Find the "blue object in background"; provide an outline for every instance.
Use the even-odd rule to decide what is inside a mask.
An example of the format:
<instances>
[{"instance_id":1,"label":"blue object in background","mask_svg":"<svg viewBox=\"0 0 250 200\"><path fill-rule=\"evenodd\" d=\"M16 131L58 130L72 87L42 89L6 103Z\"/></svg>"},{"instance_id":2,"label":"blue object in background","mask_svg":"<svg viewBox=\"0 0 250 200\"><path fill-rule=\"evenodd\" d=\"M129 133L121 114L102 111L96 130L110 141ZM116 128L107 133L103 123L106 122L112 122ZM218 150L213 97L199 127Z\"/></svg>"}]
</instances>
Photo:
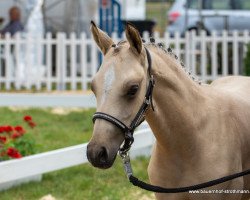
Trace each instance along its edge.
<instances>
[{"instance_id":1,"label":"blue object in background","mask_svg":"<svg viewBox=\"0 0 250 200\"><path fill-rule=\"evenodd\" d=\"M110 36L111 36L113 32L117 32L118 37L121 38L123 30L121 16L121 7L120 3L115 0L99 0L99 6L100 4L99 11L99 24L100 28L104 31ZM99 64L101 64L102 60L102 55L103 54L99 53Z\"/></svg>"},{"instance_id":2,"label":"blue object in background","mask_svg":"<svg viewBox=\"0 0 250 200\"><path fill-rule=\"evenodd\" d=\"M117 32L119 38L120 37L122 36L123 26L122 28L121 11L121 6L119 2L115 0L99 0L99 6L100 4L99 11L99 24L100 28L106 32L110 37L113 32Z\"/></svg>"}]
</instances>

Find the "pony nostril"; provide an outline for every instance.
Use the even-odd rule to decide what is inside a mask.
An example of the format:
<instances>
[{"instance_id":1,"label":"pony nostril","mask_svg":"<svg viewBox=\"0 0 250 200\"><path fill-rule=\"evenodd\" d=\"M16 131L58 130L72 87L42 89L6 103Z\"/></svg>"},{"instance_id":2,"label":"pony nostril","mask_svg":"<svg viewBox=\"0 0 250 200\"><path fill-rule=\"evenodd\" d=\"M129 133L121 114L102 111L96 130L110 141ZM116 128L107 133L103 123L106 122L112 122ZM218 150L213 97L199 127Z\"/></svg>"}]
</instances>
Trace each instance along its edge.
<instances>
[{"instance_id":1,"label":"pony nostril","mask_svg":"<svg viewBox=\"0 0 250 200\"><path fill-rule=\"evenodd\" d=\"M101 164L102 163L106 163L108 159L108 155L107 151L105 147L101 147L101 149L99 153L98 154L98 158Z\"/></svg>"}]
</instances>

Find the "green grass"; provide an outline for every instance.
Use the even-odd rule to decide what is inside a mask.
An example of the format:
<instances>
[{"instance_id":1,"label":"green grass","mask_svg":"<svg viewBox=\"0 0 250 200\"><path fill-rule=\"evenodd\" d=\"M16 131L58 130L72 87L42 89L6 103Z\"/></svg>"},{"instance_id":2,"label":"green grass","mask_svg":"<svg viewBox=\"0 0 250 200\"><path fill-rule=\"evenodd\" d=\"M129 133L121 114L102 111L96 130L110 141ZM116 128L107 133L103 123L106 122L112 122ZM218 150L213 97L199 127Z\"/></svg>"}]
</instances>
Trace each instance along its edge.
<instances>
[{"instance_id":1,"label":"green grass","mask_svg":"<svg viewBox=\"0 0 250 200\"><path fill-rule=\"evenodd\" d=\"M45 195L50 194L60 200L122 200L138 200L146 196L152 196L152 194L141 190L131 185L127 180L124 174L120 159L117 159L115 166L108 170L98 170L87 164L66 169L43 175L43 181L39 183L30 183L11 189L1 193L1 200L32 200L38 199ZM140 158L132 162L136 175L137 175L147 181L146 170L148 161L144 158Z\"/></svg>"},{"instance_id":2,"label":"green grass","mask_svg":"<svg viewBox=\"0 0 250 200\"><path fill-rule=\"evenodd\" d=\"M172 4L165 2L147 2L146 7L146 15L147 19L154 19L157 24L155 28L155 30L161 33L162 35L165 31L166 27L168 23L167 18L167 9L168 11L171 5Z\"/></svg>"},{"instance_id":3,"label":"green grass","mask_svg":"<svg viewBox=\"0 0 250 200\"><path fill-rule=\"evenodd\" d=\"M127 200L152 199L152 193L149 193L136 188L129 183L125 176L120 158L117 158L114 167L108 170L101 170L93 168L90 164L86 164L73 167L46 174L43 175L43 181L36 183L29 183L10 189L6 191L0 192L0 200L37 200L46 195L50 194L58 200ZM50 109L40 109L18 110L13 111L7 108L0 108L0 119L1 125L7 125L5 124L16 125L22 123L22 119L24 115L31 115L37 124L34 134L35 138L38 143L38 152L42 152L87 142L91 136L92 126L91 117L94 112L94 109L86 110L82 110L78 112L71 112L67 115L60 115L52 114ZM147 181L147 171L148 159L144 158L139 158L131 162L133 166L136 175Z\"/></svg>"},{"instance_id":4,"label":"green grass","mask_svg":"<svg viewBox=\"0 0 250 200\"><path fill-rule=\"evenodd\" d=\"M62 115L52 114L50 109L45 110L40 109L18 110L12 111L7 108L0 108L0 123L3 125L16 125L23 124L23 116L28 115L32 115L33 119L37 124L37 126L34 130L34 134L36 141L38 145L38 152L42 152L46 151L74 145L86 142L90 139L92 128L92 121L91 117L95 110L92 109L79 112L72 112L67 115Z\"/></svg>"}]
</instances>

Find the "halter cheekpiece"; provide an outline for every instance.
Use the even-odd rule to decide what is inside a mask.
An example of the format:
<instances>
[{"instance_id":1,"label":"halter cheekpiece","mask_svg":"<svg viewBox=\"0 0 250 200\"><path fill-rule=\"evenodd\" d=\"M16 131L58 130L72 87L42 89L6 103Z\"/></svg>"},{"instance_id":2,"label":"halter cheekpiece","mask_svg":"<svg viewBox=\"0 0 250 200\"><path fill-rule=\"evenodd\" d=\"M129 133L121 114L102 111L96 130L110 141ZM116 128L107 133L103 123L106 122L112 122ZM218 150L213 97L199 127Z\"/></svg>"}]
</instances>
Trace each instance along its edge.
<instances>
[{"instance_id":1,"label":"halter cheekpiece","mask_svg":"<svg viewBox=\"0 0 250 200\"><path fill-rule=\"evenodd\" d=\"M152 62L150 53L146 47L145 46L146 55L148 63L148 70L147 70L149 78L149 82L147 88L147 89L144 100L139 110L132 121L130 125L130 126L125 125L124 123L115 117L103 112L96 112L93 116L93 123L94 123L96 119L100 119L105 120L111 123L120 129L121 129L124 134L124 142L123 146L119 149L119 153L121 157L124 157L130 149L132 144L133 144L134 140L133 134L135 130L145 119L145 113L151 104L152 109L154 110L152 99L152 95L154 86L154 79L152 73L151 75Z\"/></svg>"}]
</instances>

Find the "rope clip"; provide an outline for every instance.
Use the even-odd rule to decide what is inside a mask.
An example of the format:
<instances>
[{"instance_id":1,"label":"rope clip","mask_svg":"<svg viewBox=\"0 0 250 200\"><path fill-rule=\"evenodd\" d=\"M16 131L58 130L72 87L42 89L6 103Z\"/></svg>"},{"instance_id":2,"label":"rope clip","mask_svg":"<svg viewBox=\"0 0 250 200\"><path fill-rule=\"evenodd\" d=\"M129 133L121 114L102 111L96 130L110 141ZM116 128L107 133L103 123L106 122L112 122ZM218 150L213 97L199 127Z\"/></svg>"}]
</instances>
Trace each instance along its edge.
<instances>
[{"instance_id":1,"label":"rope clip","mask_svg":"<svg viewBox=\"0 0 250 200\"><path fill-rule=\"evenodd\" d=\"M120 152L120 155L123 161L124 170L126 174L128 179L133 175L133 172L132 167L130 162L130 158L128 153L122 154Z\"/></svg>"}]
</instances>

